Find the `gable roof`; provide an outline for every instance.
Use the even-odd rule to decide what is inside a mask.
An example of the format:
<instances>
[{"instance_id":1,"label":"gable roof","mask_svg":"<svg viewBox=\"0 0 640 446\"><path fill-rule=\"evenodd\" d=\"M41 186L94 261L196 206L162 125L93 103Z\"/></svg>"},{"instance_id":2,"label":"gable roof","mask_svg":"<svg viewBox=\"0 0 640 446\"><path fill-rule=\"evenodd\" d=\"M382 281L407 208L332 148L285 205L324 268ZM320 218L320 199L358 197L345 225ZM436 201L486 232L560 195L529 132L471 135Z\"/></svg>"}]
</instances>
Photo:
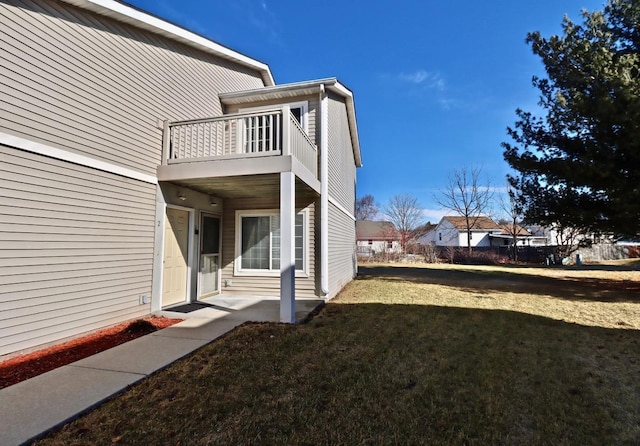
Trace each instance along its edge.
<instances>
[{"instance_id":1,"label":"gable roof","mask_svg":"<svg viewBox=\"0 0 640 446\"><path fill-rule=\"evenodd\" d=\"M488 231L493 230L500 231L503 229L491 219L485 216L479 216L476 220L471 229L473 231ZM456 229L466 231L466 218L462 216L446 216L442 218L441 223L445 220L450 222Z\"/></svg>"},{"instance_id":2,"label":"gable roof","mask_svg":"<svg viewBox=\"0 0 640 446\"><path fill-rule=\"evenodd\" d=\"M229 104L242 97L261 94L266 97L270 95L276 98L280 95L297 90L296 94L300 94L300 89L318 88L326 88L345 99L348 123L356 166L362 168L362 163L355 111L353 93L335 78L330 78L312 81L280 85L276 86L272 74L268 65L224 46L192 31L174 24L162 18L118 0L60 0L67 3L162 36L258 71L266 88L242 92L239 96L229 93L219 95L222 102Z\"/></svg>"},{"instance_id":3,"label":"gable roof","mask_svg":"<svg viewBox=\"0 0 640 446\"><path fill-rule=\"evenodd\" d=\"M516 224L515 227L515 232L514 229L513 231L514 227L512 224L499 224L501 225L497 225L502 229L502 233L506 235L512 235L514 231L518 236L530 236L532 235L528 230L521 226Z\"/></svg>"},{"instance_id":4,"label":"gable roof","mask_svg":"<svg viewBox=\"0 0 640 446\"><path fill-rule=\"evenodd\" d=\"M231 49L182 27L121 1L113 0L61 0L67 3L145 30L179 42L241 65L259 71L265 86L274 86L275 82L267 64L263 63Z\"/></svg>"},{"instance_id":5,"label":"gable roof","mask_svg":"<svg viewBox=\"0 0 640 446\"><path fill-rule=\"evenodd\" d=\"M356 222L356 236L357 240L396 240L395 233L396 231L393 223L386 221L368 221L360 220Z\"/></svg>"},{"instance_id":6,"label":"gable roof","mask_svg":"<svg viewBox=\"0 0 640 446\"><path fill-rule=\"evenodd\" d=\"M329 78L270 86L268 87L250 90L225 93L220 93L219 96L222 103L226 105L236 104L240 104L257 101L278 100L305 95L319 94L325 89L338 95L345 100L347 114L347 118L353 149L355 162L357 167L362 167L362 162L354 103L353 93L334 77Z\"/></svg>"}]
</instances>

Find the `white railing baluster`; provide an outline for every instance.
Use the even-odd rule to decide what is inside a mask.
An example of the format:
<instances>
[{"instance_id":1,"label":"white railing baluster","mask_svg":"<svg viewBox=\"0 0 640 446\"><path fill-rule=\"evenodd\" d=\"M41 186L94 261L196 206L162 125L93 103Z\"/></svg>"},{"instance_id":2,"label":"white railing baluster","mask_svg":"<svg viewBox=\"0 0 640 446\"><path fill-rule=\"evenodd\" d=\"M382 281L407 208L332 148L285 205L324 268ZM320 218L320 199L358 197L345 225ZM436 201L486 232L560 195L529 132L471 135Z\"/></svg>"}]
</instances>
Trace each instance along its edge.
<instances>
[{"instance_id":1,"label":"white railing baluster","mask_svg":"<svg viewBox=\"0 0 640 446\"><path fill-rule=\"evenodd\" d=\"M263 156L284 155L294 156L317 177L317 147L302 128L295 117L291 114L289 106L285 105L281 108L261 112L233 114L219 117L175 122L168 122L165 126L163 141L163 163L195 162L200 159L207 160Z\"/></svg>"}]
</instances>

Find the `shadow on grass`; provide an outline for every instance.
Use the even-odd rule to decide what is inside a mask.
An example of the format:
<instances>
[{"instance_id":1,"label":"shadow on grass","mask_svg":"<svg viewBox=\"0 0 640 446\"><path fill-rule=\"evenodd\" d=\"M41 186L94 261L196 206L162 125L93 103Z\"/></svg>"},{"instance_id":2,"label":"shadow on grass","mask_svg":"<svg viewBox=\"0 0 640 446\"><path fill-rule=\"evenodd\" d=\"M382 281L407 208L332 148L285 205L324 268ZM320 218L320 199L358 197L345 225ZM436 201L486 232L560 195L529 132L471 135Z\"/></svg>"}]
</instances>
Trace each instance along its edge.
<instances>
[{"instance_id":1,"label":"shadow on grass","mask_svg":"<svg viewBox=\"0 0 640 446\"><path fill-rule=\"evenodd\" d=\"M576 325L516 312L408 305L358 304L328 304L314 319L304 325L272 324L246 325L133 387L130 391L70 425L41 444L109 444L119 438L129 444L146 444L151 437L165 444L597 444L634 444L640 437L640 394L636 380L640 373L640 333Z\"/></svg>"},{"instance_id":2,"label":"shadow on grass","mask_svg":"<svg viewBox=\"0 0 640 446\"><path fill-rule=\"evenodd\" d=\"M365 266L359 266L358 280L365 280L375 279L382 280L435 284L452 287L465 291L483 294L488 294L492 292L504 292L528 294L543 294L562 299L584 301L615 302L640 302L640 281L619 280L596 278L559 278L521 274L502 270L444 269L437 269L396 266L392 267L380 266Z\"/></svg>"}]
</instances>

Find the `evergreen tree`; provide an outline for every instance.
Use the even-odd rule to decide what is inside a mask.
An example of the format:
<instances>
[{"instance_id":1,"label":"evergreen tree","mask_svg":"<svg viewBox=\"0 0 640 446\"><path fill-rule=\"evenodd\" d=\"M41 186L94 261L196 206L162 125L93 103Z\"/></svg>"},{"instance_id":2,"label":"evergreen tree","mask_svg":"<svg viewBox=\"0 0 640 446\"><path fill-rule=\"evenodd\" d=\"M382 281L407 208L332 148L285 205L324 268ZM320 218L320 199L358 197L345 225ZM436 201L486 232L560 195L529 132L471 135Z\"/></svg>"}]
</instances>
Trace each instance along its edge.
<instances>
[{"instance_id":1,"label":"evergreen tree","mask_svg":"<svg viewBox=\"0 0 640 446\"><path fill-rule=\"evenodd\" d=\"M583 13L583 24L577 24L565 17L562 36L542 37L539 32L529 34L526 39L535 54L541 58L547 73L547 78L533 78L533 85L540 90L540 106L547 112L542 118L521 110L516 111L518 118L514 128L507 129L513 143L503 143L505 159L518 173L509 179L529 221L544 224L558 224L588 231L612 233L619 235L634 235L640 233L640 0L609 0L603 11Z\"/></svg>"}]
</instances>

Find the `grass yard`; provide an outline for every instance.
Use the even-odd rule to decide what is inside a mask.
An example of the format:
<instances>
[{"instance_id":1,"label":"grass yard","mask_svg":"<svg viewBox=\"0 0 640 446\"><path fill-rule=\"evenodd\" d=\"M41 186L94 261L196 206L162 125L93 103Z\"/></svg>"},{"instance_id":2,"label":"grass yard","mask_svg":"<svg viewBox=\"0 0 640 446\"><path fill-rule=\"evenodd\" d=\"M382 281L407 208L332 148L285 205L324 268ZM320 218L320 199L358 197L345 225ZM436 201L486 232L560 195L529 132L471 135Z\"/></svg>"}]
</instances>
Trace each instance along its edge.
<instances>
[{"instance_id":1,"label":"grass yard","mask_svg":"<svg viewBox=\"0 0 640 446\"><path fill-rule=\"evenodd\" d=\"M295 326L276 324L247 324L145 381L37 444L165 444L169 445L242 444L372 445L383 444L576 444L640 444L640 263L618 262L614 264L568 268L539 268L430 265L393 267L381 265L361 268L362 274L307 324Z\"/></svg>"}]
</instances>

